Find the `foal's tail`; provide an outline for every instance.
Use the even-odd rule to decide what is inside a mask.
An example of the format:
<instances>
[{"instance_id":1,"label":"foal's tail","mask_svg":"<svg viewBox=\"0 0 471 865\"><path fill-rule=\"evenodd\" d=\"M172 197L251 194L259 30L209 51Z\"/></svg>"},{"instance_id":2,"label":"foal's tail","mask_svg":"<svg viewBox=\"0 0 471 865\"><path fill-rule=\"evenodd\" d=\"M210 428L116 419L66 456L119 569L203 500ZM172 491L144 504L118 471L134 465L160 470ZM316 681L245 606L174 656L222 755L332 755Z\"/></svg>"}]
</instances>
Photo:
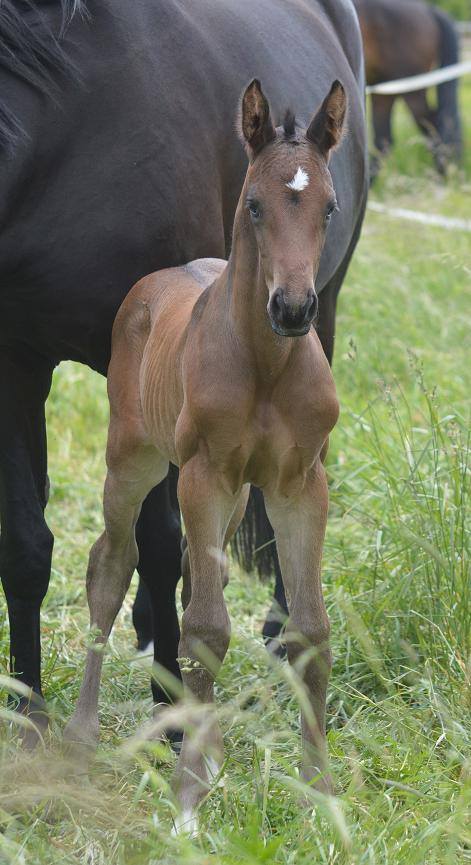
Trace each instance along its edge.
<instances>
[{"instance_id":1,"label":"foal's tail","mask_svg":"<svg viewBox=\"0 0 471 865\"><path fill-rule=\"evenodd\" d=\"M278 563L273 530L267 516L262 493L256 488L252 487L244 519L232 541L232 549L240 565L248 572L257 571L258 575L263 578L272 577L276 571Z\"/></svg>"},{"instance_id":2,"label":"foal's tail","mask_svg":"<svg viewBox=\"0 0 471 865\"><path fill-rule=\"evenodd\" d=\"M462 154L462 136L458 100L458 86L459 78L439 84L437 90L438 98L437 121L437 130L449 156L459 161ZM457 63L459 59L459 37L453 19L439 8L433 7L432 13L438 25L440 33L439 54L441 68Z\"/></svg>"}]
</instances>

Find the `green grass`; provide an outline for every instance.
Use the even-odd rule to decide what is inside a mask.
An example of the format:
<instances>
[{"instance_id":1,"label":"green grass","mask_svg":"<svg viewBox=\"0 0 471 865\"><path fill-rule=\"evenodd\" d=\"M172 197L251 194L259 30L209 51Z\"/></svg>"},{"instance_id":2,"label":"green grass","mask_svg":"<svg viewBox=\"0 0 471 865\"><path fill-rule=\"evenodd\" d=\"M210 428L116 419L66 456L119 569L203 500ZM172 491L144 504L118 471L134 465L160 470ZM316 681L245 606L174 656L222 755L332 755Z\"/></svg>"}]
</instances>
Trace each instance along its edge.
<instances>
[{"instance_id":1,"label":"green grass","mask_svg":"<svg viewBox=\"0 0 471 865\"><path fill-rule=\"evenodd\" d=\"M457 20L469 21L471 18L471 7L470 0L433 0L433 4L442 8Z\"/></svg>"},{"instance_id":2,"label":"green grass","mask_svg":"<svg viewBox=\"0 0 471 865\"><path fill-rule=\"evenodd\" d=\"M107 657L101 699L102 742L89 786L74 780L60 746L60 731L76 699L83 665L87 623L84 579L88 549L100 530L107 410L104 381L79 365L63 364L56 372L48 409L52 489L47 518L56 538L52 580L43 615L44 683L53 718L51 743L33 759L17 753L14 731L3 716L0 746L0 863L11 865L141 865L145 863L247 865L444 865L471 862L470 533L470 449L471 235L426 228L369 212L360 244L339 301L335 372L342 410L329 455L331 506L323 570L335 661L329 694L328 737L337 797L306 809L299 804L297 706L285 666L270 663L260 641L260 626L269 601L269 587L235 569L227 593L234 637L216 687L226 743L225 790L216 789L201 810L202 835L195 841L170 838L172 806L168 786L174 759L167 749L133 747L133 733L151 711L147 669L134 655L130 613L133 590L116 625ZM462 172L445 183L436 179L429 157L402 111L397 118L398 146L373 194L384 202L429 211L469 216L470 173ZM7 629L3 608L0 617L1 656L7 656ZM470 105L470 85L462 94Z\"/></svg>"}]
</instances>

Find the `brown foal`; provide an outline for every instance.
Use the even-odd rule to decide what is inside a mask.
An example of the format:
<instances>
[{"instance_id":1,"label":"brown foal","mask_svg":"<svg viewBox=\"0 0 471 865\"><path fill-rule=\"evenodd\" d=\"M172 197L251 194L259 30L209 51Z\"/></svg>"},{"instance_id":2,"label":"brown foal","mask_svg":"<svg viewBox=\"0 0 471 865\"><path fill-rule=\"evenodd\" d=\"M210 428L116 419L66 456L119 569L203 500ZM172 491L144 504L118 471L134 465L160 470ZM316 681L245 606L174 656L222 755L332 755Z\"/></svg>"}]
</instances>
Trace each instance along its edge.
<instances>
[{"instance_id":1,"label":"brown foal","mask_svg":"<svg viewBox=\"0 0 471 865\"><path fill-rule=\"evenodd\" d=\"M347 107L343 86L336 81L306 131L299 129L289 114L282 128L274 129L268 103L256 79L247 88L242 99L240 124L250 163L236 213L229 262L207 258L151 274L136 284L123 303L115 321L108 384L111 412L104 497L105 530L91 550L87 579L88 601L97 644L88 651L85 676L77 707L66 734L70 740L92 742L98 737L97 707L103 648L127 590L138 556L134 532L140 508L149 490L165 477L170 461L180 467L178 492L188 545L183 557L184 603L180 654L184 686L207 709L195 715L196 735L185 733L176 774L176 792L182 812L179 824L194 830L194 813L222 761L223 741L212 703L214 678L230 643L230 622L223 594L223 551L243 517L250 483L262 488L275 533L290 612L287 634L289 660L303 680L308 698L302 716L303 776L323 791L330 790L325 739L326 688L330 671L329 624L322 593L320 570L328 504L326 477L322 463L330 433L339 414L333 377L313 325L317 309L315 279L329 221L337 205L328 164L331 150L339 143Z\"/></svg>"}]
</instances>

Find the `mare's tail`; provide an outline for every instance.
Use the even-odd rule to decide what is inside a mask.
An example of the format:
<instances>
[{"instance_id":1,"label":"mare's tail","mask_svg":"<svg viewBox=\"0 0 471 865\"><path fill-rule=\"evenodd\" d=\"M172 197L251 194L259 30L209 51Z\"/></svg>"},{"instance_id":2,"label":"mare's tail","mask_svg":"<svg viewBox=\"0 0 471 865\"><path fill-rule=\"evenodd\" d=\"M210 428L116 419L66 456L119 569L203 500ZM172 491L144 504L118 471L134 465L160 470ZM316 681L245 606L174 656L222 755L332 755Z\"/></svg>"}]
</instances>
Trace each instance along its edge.
<instances>
[{"instance_id":1,"label":"mare's tail","mask_svg":"<svg viewBox=\"0 0 471 865\"><path fill-rule=\"evenodd\" d=\"M259 577L272 577L278 566L277 554L273 531L267 516L262 493L257 489L252 487L244 519L233 540L231 546L239 563L247 571L257 570Z\"/></svg>"},{"instance_id":2,"label":"mare's tail","mask_svg":"<svg viewBox=\"0 0 471 865\"><path fill-rule=\"evenodd\" d=\"M263 496L259 489L252 487L244 519L231 543L232 549L238 561L245 570L249 572L256 571L261 579L275 578L275 587L272 604L263 627L263 637L266 645L270 652L280 657L284 657L286 653L286 647L280 637L288 616L288 609L273 531L266 512Z\"/></svg>"},{"instance_id":3,"label":"mare's tail","mask_svg":"<svg viewBox=\"0 0 471 865\"><path fill-rule=\"evenodd\" d=\"M446 155L450 156L459 161L462 154L462 141L461 124L458 101L458 90L459 78L438 85L437 130L446 149ZM459 37L454 23L450 16L438 8L434 7L433 14L440 31L439 57L441 68L457 63L459 59Z\"/></svg>"}]
</instances>

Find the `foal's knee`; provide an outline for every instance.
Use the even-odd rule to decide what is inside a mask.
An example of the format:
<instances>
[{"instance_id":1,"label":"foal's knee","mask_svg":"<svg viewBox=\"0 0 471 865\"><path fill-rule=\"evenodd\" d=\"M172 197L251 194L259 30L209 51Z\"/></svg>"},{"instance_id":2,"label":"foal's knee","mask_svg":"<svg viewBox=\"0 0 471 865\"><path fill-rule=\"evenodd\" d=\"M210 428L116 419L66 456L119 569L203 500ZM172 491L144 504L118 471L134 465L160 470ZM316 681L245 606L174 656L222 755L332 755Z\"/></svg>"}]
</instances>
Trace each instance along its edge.
<instances>
[{"instance_id":1,"label":"foal's knee","mask_svg":"<svg viewBox=\"0 0 471 865\"><path fill-rule=\"evenodd\" d=\"M329 642L330 636L330 623L328 617L324 616L296 621L292 616L287 628L286 639L289 662L295 663L304 655L307 661L311 659L322 664L326 673L330 672L332 664Z\"/></svg>"},{"instance_id":2,"label":"foal's knee","mask_svg":"<svg viewBox=\"0 0 471 865\"><path fill-rule=\"evenodd\" d=\"M0 538L0 573L6 594L33 603L41 603L46 593L49 581L54 537L42 516L34 525L8 527L3 529Z\"/></svg>"},{"instance_id":3,"label":"foal's knee","mask_svg":"<svg viewBox=\"0 0 471 865\"><path fill-rule=\"evenodd\" d=\"M229 645L231 633L230 620L224 605L218 612L209 610L203 615L192 609L191 601L188 607L183 614L180 653L188 657L194 657L204 663L208 662L211 667L211 660L215 659L218 663L222 663Z\"/></svg>"},{"instance_id":4,"label":"foal's knee","mask_svg":"<svg viewBox=\"0 0 471 865\"><path fill-rule=\"evenodd\" d=\"M99 595L103 594L102 583L106 583L108 599L122 601L132 575L138 561L138 551L134 536L127 538L126 543L117 545L110 541L109 535L105 531L93 545L90 551L86 578L87 592L89 602L93 600L95 589Z\"/></svg>"}]
</instances>

